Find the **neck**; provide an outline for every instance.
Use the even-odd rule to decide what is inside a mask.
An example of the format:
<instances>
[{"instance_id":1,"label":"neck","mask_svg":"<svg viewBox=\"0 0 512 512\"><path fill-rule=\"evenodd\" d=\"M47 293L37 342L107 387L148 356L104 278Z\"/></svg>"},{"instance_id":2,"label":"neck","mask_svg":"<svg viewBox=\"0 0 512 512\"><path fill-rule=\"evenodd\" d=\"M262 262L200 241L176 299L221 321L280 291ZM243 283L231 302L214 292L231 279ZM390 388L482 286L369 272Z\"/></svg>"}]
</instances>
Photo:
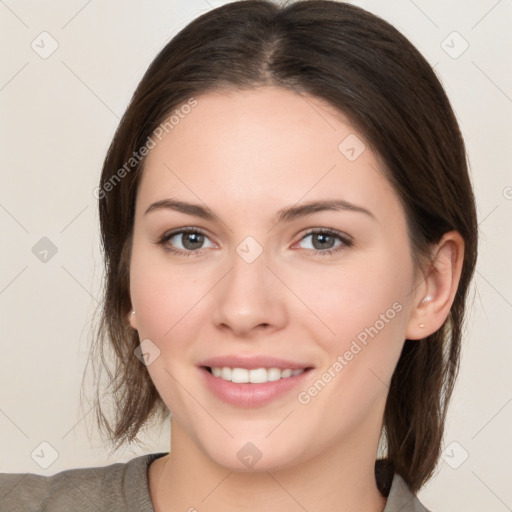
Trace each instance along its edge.
<instances>
[{"instance_id":1,"label":"neck","mask_svg":"<svg viewBox=\"0 0 512 512\"><path fill-rule=\"evenodd\" d=\"M383 512L386 500L377 489L374 470L378 440L374 433L358 431L357 436L330 448L327 452L319 454L314 458L288 468L267 471L239 472L220 466L203 452L178 422L173 421L171 429L171 453L153 462L149 473L151 498L156 512L169 512L177 510L208 512L219 511L226 512L239 511L242 505L244 510L251 511L264 510L268 512L320 512L353 512L363 510L370 512ZM374 443L369 442L369 433Z\"/></svg>"}]
</instances>

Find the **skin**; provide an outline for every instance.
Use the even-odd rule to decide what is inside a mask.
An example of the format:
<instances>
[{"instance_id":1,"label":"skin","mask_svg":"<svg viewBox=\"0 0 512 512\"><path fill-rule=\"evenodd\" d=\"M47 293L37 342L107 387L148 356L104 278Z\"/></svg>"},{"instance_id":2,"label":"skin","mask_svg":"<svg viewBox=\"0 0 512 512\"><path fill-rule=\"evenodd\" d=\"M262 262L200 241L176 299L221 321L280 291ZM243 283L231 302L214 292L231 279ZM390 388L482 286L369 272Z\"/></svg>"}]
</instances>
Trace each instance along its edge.
<instances>
[{"instance_id":1,"label":"skin","mask_svg":"<svg viewBox=\"0 0 512 512\"><path fill-rule=\"evenodd\" d=\"M199 103L148 155L137 195L129 288L135 314L128 319L143 341L149 338L161 353L147 368L164 402L172 412L171 453L153 462L148 471L150 492L156 512L180 510L221 511L241 510L292 511L383 511L386 501L375 486L374 467L388 387L405 339L421 339L441 328L453 301L462 267L463 241L458 232L448 232L432 251L436 265L415 272L407 234L405 214L393 189L378 168L378 161L368 146L354 162L349 160L337 147L351 133L365 143L364 137L330 106L316 98L269 86L252 90L208 93L196 98ZM206 358L226 354L272 356L309 363L314 368L304 385L263 407L244 409L222 402L204 386L197 365ZM354 339L398 302L400 309L307 405L299 402L297 395L318 380L351 345ZM281 208L323 199L342 199L371 211L373 216L353 211L323 211L276 225L275 216ZM209 207L220 220L207 220L169 209L160 209L144 214L152 203L170 197ZM167 247L202 252L189 256L176 254L155 243L164 233L183 227L201 228L207 233L203 243L194 246L184 234L167 241ZM336 237L326 245L314 244L318 236L306 234L309 228L329 228L352 238L353 246L346 246ZM264 251L250 264L235 251L246 236L250 235ZM247 442L253 443L263 456L249 469L236 455ZM342 247L338 253L314 255L314 251Z\"/></svg>"}]
</instances>

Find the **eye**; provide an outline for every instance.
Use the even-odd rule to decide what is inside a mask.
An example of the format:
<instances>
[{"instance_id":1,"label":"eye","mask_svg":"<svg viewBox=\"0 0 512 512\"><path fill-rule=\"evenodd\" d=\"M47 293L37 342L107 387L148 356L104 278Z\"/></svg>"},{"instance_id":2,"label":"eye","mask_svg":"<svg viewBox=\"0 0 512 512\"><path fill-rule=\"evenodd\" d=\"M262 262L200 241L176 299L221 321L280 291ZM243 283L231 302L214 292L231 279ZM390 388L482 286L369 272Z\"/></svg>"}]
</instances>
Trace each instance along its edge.
<instances>
[{"instance_id":1,"label":"eye","mask_svg":"<svg viewBox=\"0 0 512 512\"><path fill-rule=\"evenodd\" d=\"M155 243L162 246L167 251L181 255L189 256L202 254L205 242L210 240L204 231L198 228L182 228L162 235ZM348 236L336 231L330 229L320 228L309 231L303 236L299 243L310 238L311 240L310 247L305 247L305 249L312 249L314 255L327 255L335 253L353 245L353 241ZM215 247L211 240L209 247ZM336 240L338 240L338 244L336 246Z\"/></svg>"},{"instance_id":2,"label":"eye","mask_svg":"<svg viewBox=\"0 0 512 512\"><path fill-rule=\"evenodd\" d=\"M323 228L311 230L301 239L301 242L311 237L310 247L305 248L312 248L315 255L329 255L340 251L347 247L351 247L353 244L352 240L347 236L343 234L333 230ZM338 245L335 245L337 239L339 241Z\"/></svg>"},{"instance_id":3,"label":"eye","mask_svg":"<svg viewBox=\"0 0 512 512\"><path fill-rule=\"evenodd\" d=\"M203 231L198 228L184 228L167 233L166 233L159 238L156 243L163 246L168 251L187 256L201 254L205 240L210 240ZM210 242L210 247L215 247L215 244Z\"/></svg>"}]
</instances>

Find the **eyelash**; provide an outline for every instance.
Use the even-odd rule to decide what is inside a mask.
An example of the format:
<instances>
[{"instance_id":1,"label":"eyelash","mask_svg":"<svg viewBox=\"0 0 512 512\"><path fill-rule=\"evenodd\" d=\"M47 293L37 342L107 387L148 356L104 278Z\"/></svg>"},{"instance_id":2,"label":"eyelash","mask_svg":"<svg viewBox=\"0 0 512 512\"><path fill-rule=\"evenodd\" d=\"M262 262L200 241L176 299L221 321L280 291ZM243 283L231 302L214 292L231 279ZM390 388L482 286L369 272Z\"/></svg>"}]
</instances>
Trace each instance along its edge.
<instances>
[{"instance_id":1,"label":"eyelash","mask_svg":"<svg viewBox=\"0 0 512 512\"><path fill-rule=\"evenodd\" d=\"M353 246L353 241L339 232L330 229L322 228L316 228L308 231L298 242L313 234L324 234L338 238L342 243L338 247L322 251L314 249L312 251L315 256L325 256L340 252L342 250ZM197 256L202 254L202 250L189 250L185 251L171 247L166 245L169 240L176 235L183 234L198 233L207 236L206 232L198 228L184 228L166 233L164 233L155 243L163 247L167 251L180 255L187 256Z\"/></svg>"}]
</instances>

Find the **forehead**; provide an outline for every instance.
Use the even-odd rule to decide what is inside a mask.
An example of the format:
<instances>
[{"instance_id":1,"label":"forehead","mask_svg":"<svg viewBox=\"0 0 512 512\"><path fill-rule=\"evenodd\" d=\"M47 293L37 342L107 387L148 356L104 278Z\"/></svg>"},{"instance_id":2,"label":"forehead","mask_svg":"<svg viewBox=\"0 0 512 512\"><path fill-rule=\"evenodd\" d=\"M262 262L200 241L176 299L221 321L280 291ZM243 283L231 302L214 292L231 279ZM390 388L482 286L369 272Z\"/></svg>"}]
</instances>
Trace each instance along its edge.
<instances>
[{"instance_id":1,"label":"forehead","mask_svg":"<svg viewBox=\"0 0 512 512\"><path fill-rule=\"evenodd\" d=\"M215 91L196 97L197 105L179 119L179 121L165 137L168 151L160 144L149 158L171 156L169 150L178 150L182 153L192 153L205 160L222 162L223 167L236 166L239 161L253 161L256 168L261 162L267 164L288 161L297 157L319 159L319 153L332 160L338 157L338 140L355 131L338 111L318 98L277 87L261 87L237 91Z\"/></svg>"},{"instance_id":2,"label":"forehead","mask_svg":"<svg viewBox=\"0 0 512 512\"><path fill-rule=\"evenodd\" d=\"M269 207L270 203L292 204L302 200L310 200L341 195L343 199L369 204L379 198L382 207L391 206L397 199L389 184L378 169L377 160L361 134L335 108L318 98L275 87L262 87L256 89L236 91L215 91L196 97L197 104L179 119L150 152L146 160L138 198L142 205L172 196L194 200L207 200L211 209L226 207L227 197L233 207L248 208Z\"/></svg>"}]
</instances>

